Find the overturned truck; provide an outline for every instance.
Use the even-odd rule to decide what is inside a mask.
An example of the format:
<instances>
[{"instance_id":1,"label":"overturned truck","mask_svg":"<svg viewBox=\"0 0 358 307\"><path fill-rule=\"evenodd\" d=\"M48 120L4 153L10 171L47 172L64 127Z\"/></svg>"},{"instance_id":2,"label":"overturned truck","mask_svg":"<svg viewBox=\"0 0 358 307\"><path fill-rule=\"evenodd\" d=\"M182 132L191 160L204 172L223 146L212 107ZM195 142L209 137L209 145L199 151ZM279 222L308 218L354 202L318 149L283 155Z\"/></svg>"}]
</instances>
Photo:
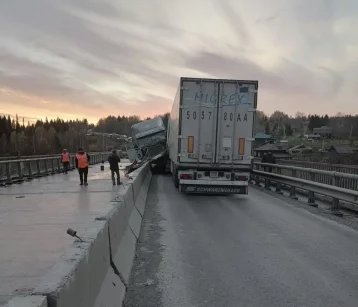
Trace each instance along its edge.
<instances>
[{"instance_id":1,"label":"overturned truck","mask_svg":"<svg viewBox=\"0 0 358 307\"><path fill-rule=\"evenodd\" d=\"M157 172L164 172L165 170L168 159L168 155L166 138L167 134L165 126L161 117L156 117L152 119L143 121L134 125L131 127L132 137L132 142L127 144L126 143L126 148L128 156L133 165L140 165L144 162L150 162L151 164L152 171Z\"/></svg>"}]
</instances>

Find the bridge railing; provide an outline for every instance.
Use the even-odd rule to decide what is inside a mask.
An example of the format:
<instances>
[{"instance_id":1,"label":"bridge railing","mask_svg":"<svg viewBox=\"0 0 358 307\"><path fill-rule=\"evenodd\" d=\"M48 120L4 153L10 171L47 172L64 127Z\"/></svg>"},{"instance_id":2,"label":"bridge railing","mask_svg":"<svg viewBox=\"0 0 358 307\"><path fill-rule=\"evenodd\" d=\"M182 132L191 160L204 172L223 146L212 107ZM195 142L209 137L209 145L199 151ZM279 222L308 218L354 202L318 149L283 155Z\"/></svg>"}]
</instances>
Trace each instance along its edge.
<instances>
[{"instance_id":1,"label":"bridge railing","mask_svg":"<svg viewBox=\"0 0 358 307\"><path fill-rule=\"evenodd\" d=\"M0 183L7 184L11 184L15 182L20 182L26 180L49 175L63 172L63 167L60 156L53 157L35 158L26 159L10 160L0 161ZM107 160L109 153L89 153L90 159L90 165L97 164ZM70 159L70 163L69 170L75 169L75 156L71 154Z\"/></svg>"},{"instance_id":2,"label":"bridge railing","mask_svg":"<svg viewBox=\"0 0 358 307\"><path fill-rule=\"evenodd\" d=\"M43 155L37 155L19 156L21 157L15 156L0 156L0 161L6 161L24 159L34 159L43 158L47 158L51 157L56 158L60 156L60 154L47 154ZM99 153L101 152L86 152L91 155ZM68 153L71 155L76 155L76 151L75 153Z\"/></svg>"},{"instance_id":3,"label":"bridge railing","mask_svg":"<svg viewBox=\"0 0 358 307\"><path fill-rule=\"evenodd\" d=\"M284 165L301 167L306 168L310 168L319 170L332 171L345 173L354 174L358 175L358 165L335 164L330 163L316 162L297 160L292 160L278 159L276 164ZM255 157L253 162L261 162L261 158Z\"/></svg>"},{"instance_id":4,"label":"bridge railing","mask_svg":"<svg viewBox=\"0 0 358 307\"><path fill-rule=\"evenodd\" d=\"M352 175L358 176L358 166L339 165L322 163L317 163L301 161L287 161L279 160L278 165L283 166L280 168L281 174L295 177L307 180L311 180L313 178L315 182L323 183L324 184L333 185L333 180L332 173L338 173L342 174L339 179L338 183L334 183L334 185L338 184L338 186L347 189L358 190L358 181L352 178L356 177L348 176L343 176L343 174ZM316 175L314 177L310 174L314 173Z\"/></svg>"},{"instance_id":5,"label":"bridge railing","mask_svg":"<svg viewBox=\"0 0 358 307\"><path fill-rule=\"evenodd\" d=\"M260 178L264 179L266 188L270 187L271 182L276 182L276 192L281 193L281 189L283 185L290 187L290 195L292 198L296 198L296 188L308 191L309 193L308 201L311 206L316 206L315 199L315 194L325 195L332 198L332 210L339 213L339 200L342 200L351 204L348 208L358 211L358 175L340 172L323 170L293 166L274 164L269 164L254 162L253 176L256 180L256 184L260 186Z\"/></svg>"},{"instance_id":6,"label":"bridge railing","mask_svg":"<svg viewBox=\"0 0 358 307\"><path fill-rule=\"evenodd\" d=\"M306 161L294 160L277 160L278 164L285 165L295 166L300 167L322 170L340 172L345 173L354 174L358 175L358 165L333 164L329 163L315 162Z\"/></svg>"}]
</instances>

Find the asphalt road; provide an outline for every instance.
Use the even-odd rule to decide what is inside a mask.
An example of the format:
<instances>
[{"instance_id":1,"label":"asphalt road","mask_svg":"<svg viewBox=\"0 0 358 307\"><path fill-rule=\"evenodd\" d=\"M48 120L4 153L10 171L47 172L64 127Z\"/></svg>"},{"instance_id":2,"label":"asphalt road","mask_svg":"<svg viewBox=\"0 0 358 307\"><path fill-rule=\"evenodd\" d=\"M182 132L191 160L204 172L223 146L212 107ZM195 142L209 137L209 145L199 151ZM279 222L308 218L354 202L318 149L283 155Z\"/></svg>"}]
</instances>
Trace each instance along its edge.
<instances>
[{"instance_id":1,"label":"asphalt road","mask_svg":"<svg viewBox=\"0 0 358 307\"><path fill-rule=\"evenodd\" d=\"M356 230L308 211L281 197L275 197L263 191L251 189L249 196L191 196L181 194L174 188L171 179L165 176L153 176L149 194L134 266L128 291L125 302L126 307L157 307L164 306L219 307L224 306L241 307L289 307L293 306L316 307L358 306L358 234Z\"/></svg>"}]
</instances>

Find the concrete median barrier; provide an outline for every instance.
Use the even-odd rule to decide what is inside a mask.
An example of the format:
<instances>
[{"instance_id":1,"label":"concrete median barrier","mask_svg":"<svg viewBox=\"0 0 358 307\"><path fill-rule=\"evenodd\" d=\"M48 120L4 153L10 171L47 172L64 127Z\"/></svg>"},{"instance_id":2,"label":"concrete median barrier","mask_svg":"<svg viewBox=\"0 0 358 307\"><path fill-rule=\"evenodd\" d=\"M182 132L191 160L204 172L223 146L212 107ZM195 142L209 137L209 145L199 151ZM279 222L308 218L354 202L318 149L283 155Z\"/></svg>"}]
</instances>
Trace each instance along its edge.
<instances>
[{"instance_id":1,"label":"concrete median barrier","mask_svg":"<svg viewBox=\"0 0 358 307\"><path fill-rule=\"evenodd\" d=\"M61 259L45 276L41 282L35 289L34 294L39 295L47 295L48 307L71 306L91 306L96 299L100 288L108 269L108 263L110 263L110 255L108 237L108 230L107 221L95 221L95 223L86 229L86 233L83 237L84 242L76 242L62 255Z\"/></svg>"},{"instance_id":2,"label":"concrete median barrier","mask_svg":"<svg viewBox=\"0 0 358 307\"><path fill-rule=\"evenodd\" d=\"M23 297L14 297L9 301L5 307L46 307L48 306L47 302L47 298L44 296L25 296Z\"/></svg>"},{"instance_id":3,"label":"concrete median barrier","mask_svg":"<svg viewBox=\"0 0 358 307\"><path fill-rule=\"evenodd\" d=\"M146 200L148 191L152 176L152 174L149 170L141 186L141 188L138 196L136 199L135 205L141 215L142 217L144 213Z\"/></svg>"},{"instance_id":4,"label":"concrete median barrier","mask_svg":"<svg viewBox=\"0 0 358 307\"><path fill-rule=\"evenodd\" d=\"M129 221L129 226L136 238L137 240L139 237L140 228L141 226L142 216L139 212L137 208L136 207L132 210Z\"/></svg>"},{"instance_id":5,"label":"concrete median barrier","mask_svg":"<svg viewBox=\"0 0 358 307\"><path fill-rule=\"evenodd\" d=\"M135 247L137 239L130 228L128 227L125 232L120 244L117 249L113 249L113 263L118 270L118 274L123 284L127 287L135 251Z\"/></svg>"},{"instance_id":6,"label":"concrete median barrier","mask_svg":"<svg viewBox=\"0 0 358 307\"><path fill-rule=\"evenodd\" d=\"M135 252L136 243L139 235L146 198L151 176L148 165L144 165L130 175L133 179L123 185L111 203L113 207L106 215L98 217L88 225L83 236L84 242L74 242L71 246L35 289L33 295L46 296L48 307L80 307L121 306L129 279Z\"/></svg>"}]
</instances>

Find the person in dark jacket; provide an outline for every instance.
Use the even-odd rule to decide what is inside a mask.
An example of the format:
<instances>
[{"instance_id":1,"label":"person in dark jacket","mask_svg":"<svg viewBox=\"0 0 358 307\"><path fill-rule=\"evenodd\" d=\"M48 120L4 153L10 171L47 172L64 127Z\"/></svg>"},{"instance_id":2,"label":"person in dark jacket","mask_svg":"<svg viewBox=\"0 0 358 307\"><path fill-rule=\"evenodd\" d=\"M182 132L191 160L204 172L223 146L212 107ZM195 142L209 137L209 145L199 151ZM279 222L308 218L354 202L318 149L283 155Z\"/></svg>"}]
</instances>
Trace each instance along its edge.
<instances>
[{"instance_id":1,"label":"person in dark jacket","mask_svg":"<svg viewBox=\"0 0 358 307\"><path fill-rule=\"evenodd\" d=\"M80 185L83 185L88 186L87 180L88 174L88 169L90 158L88 154L81 148L79 148L76 157L75 162L77 170L78 168L80 179Z\"/></svg>"},{"instance_id":2,"label":"person in dark jacket","mask_svg":"<svg viewBox=\"0 0 358 307\"><path fill-rule=\"evenodd\" d=\"M268 153L264 155L261 162L264 163L272 164L276 164L276 160L271 151L268 152ZM265 179L265 188L269 190L270 190L270 179ZM270 166L264 166L264 171L271 172L273 168Z\"/></svg>"},{"instance_id":3,"label":"person in dark jacket","mask_svg":"<svg viewBox=\"0 0 358 307\"><path fill-rule=\"evenodd\" d=\"M120 179L119 168L120 158L117 153L116 150L112 150L112 154L108 157L108 161L110 165L111 174L113 185L115 185L116 183L115 179L115 175L116 173L117 180L117 185L120 185Z\"/></svg>"},{"instance_id":4,"label":"person in dark jacket","mask_svg":"<svg viewBox=\"0 0 358 307\"><path fill-rule=\"evenodd\" d=\"M272 164L276 164L276 160L274 156L270 150L268 153L264 154L264 155L261 162L264 163ZM265 165L264 169L265 171L272 172L272 167L266 167Z\"/></svg>"}]
</instances>

